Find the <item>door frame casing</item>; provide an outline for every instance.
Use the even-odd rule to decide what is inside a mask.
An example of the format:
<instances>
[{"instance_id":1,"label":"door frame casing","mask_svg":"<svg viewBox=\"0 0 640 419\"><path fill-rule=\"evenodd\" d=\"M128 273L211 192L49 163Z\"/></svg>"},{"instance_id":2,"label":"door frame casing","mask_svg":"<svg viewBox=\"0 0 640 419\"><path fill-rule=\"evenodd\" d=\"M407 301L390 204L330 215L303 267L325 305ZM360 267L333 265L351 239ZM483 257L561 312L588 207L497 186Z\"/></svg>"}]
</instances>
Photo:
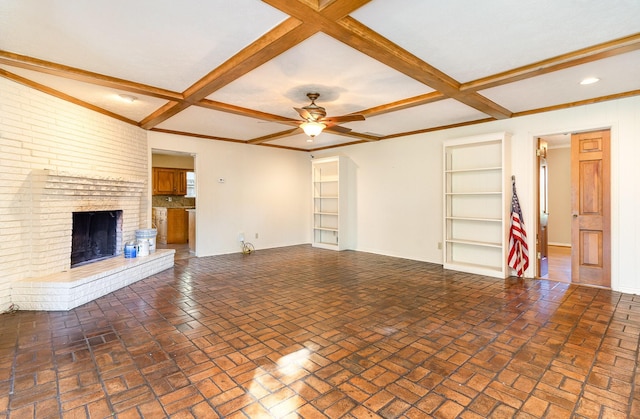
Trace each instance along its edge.
<instances>
[{"instance_id":1,"label":"door frame casing","mask_svg":"<svg viewBox=\"0 0 640 419\"><path fill-rule=\"evenodd\" d=\"M610 267L611 289L618 290L619 280L619 248L617 240L619 229L618 209L619 195L618 187L619 179L617 170L618 140L619 127L615 122L601 124L572 126L572 128L547 130L539 133L529 133L530 165L532 171L529 200L532 209L530 217L525 215L525 219L530 220L532 226L531 231L536 233L538 229L537 218L535 214L539 207L539 199L537 195L537 180L538 172L536 151L537 147L537 138L564 133L579 133L602 130L610 130L610 181L609 185L610 191ZM528 236L529 252L530 257L537 256L538 248L534 234ZM537 265L535 263L533 277L538 279ZM511 163L515 165L516 161Z\"/></svg>"}]
</instances>

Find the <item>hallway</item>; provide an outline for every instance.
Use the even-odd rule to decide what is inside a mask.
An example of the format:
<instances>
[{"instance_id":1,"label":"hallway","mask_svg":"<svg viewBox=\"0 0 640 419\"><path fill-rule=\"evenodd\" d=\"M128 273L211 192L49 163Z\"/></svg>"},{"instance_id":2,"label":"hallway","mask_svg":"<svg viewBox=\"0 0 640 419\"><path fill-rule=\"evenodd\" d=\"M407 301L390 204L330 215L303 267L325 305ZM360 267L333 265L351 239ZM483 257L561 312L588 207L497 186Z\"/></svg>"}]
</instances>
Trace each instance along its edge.
<instances>
[{"instance_id":1,"label":"hallway","mask_svg":"<svg viewBox=\"0 0 640 419\"><path fill-rule=\"evenodd\" d=\"M548 274L542 278L567 283L571 283L571 247L559 246L548 246Z\"/></svg>"}]
</instances>

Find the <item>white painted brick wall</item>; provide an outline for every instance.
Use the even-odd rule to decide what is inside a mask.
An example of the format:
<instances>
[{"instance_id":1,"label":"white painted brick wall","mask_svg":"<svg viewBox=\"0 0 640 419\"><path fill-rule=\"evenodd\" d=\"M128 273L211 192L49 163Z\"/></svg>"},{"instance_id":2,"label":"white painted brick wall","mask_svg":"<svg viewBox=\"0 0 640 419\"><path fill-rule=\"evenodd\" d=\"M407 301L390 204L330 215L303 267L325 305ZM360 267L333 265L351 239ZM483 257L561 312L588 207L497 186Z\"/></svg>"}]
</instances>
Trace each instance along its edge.
<instances>
[{"instance_id":1,"label":"white painted brick wall","mask_svg":"<svg viewBox=\"0 0 640 419\"><path fill-rule=\"evenodd\" d=\"M57 273L69 269L71 240L71 212L98 209L123 209L123 234L125 240L133 238L136 228L149 228L148 211L148 173L147 136L144 130L75 105L0 77L0 273L0 311L5 310L11 302L11 284L23 279ZM129 182L129 189L120 187L122 182ZM61 183L47 189L54 180ZM78 186L79 178L84 178L83 184ZM71 174L71 181L63 175ZM74 196L80 190L82 197ZM125 189L117 194L116 189Z\"/></svg>"}]
</instances>

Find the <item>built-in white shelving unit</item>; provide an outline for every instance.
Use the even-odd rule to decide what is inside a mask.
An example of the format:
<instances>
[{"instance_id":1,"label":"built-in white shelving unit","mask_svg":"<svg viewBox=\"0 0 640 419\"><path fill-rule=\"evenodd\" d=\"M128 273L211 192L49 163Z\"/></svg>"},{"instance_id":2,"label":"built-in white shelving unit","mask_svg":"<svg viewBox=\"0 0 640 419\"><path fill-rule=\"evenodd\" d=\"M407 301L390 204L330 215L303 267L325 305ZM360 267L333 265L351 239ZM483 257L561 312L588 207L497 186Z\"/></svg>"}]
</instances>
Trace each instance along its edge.
<instances>
[{"instance_id":1,"label":"built-in white shelving unit","mask_svg":"<svg viewBox=\"0 0 640 419\"><path fill-rule=\"evenodd\" d=\"M510 193L509 185L510 135L505 132L448 140L444 144L444 201L444 240L443 252L444 268L503 278L508 276L507 258Z\"/></svg>"},{"instance_id":2,"label":"built-in white shelving unit","mask_svg":"<svg viewBox=\"0 0 640 419\"><path fill-rule=\"evenodd\" d=\"M346 159L340 155L312 160L313 221L312 246L321 248L335 250L343 250L348 248L348 219L347 214L348 210L347 189L348 185L346 179L347 174Z\"/></svg>"}]
</instances>

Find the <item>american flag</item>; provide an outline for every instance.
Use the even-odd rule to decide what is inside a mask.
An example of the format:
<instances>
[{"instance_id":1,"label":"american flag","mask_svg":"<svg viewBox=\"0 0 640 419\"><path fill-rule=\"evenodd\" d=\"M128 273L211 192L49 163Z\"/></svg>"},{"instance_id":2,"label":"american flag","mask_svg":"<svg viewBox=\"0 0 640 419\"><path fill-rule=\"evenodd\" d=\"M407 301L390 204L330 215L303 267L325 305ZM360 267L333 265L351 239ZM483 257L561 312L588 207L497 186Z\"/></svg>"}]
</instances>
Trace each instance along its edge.
<instances>
[{"instance_id":1,"label":"american flag","mask_svg":"<svg viewBox=\"0 0 640 419\"><path fill-rule=\"evenodd\" d=\"M529 263L527 240L522 213L516 192L515 179L512 182L513 193L511 205L511 224L509 238L509 246L508 265L515 270L518 277L522 277L528 267Z\"/></svg>"}]
</instances>

